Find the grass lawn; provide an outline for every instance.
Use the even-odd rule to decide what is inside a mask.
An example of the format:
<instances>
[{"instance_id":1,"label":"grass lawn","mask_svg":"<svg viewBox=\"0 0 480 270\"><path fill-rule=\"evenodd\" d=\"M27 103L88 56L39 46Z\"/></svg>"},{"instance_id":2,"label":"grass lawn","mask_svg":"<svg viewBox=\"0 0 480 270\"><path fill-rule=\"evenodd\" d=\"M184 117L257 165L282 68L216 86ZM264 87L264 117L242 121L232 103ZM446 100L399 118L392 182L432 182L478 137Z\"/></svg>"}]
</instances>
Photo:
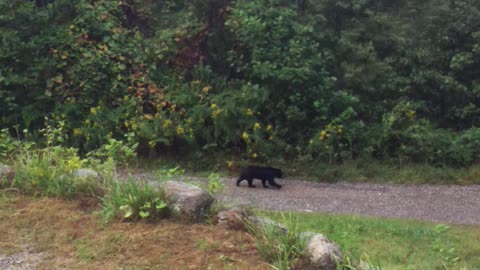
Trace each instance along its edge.
<instances>
[{"instance_id":1,"label":"grass lawn","mask_svg":"<svg viewBox=\"0 0 480 270\"><path fill-rule=\"evenodd\" d=\"M383 269L410 269L415 270L420 269L424 270L435 269L480 269L480 226L441 225L437 224L407 220L339 215L306 213L291 213L293 218L297 218L302 230L315 231L323 234L333 241L339 244L344 254L355 261L361 259L373 265L379 266ZM283 218L280 213L265 213L281 223ZM289 217L289 214L283 216Z\"/></svg>"}]
</instances>

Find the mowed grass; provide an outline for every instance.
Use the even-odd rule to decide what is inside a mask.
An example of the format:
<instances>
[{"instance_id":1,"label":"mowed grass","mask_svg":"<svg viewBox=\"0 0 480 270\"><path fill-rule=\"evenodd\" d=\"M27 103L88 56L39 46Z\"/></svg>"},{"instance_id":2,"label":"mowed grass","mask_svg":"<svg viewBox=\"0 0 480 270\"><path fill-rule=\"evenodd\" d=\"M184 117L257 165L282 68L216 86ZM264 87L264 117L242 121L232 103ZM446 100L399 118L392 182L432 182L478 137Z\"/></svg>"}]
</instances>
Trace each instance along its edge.
<instances>
[{"instance_id":1,"label":"mowed grass","mask_svg":"<svg viewBox=\"0 0 480 270\"><path fill-rule=\"evenodd\" d=\"M132 223L122 222L115 222L105 225L97 212L99 211L98 202L89 198L72 200L64 200L52 198L34 198L0 190L0 257L10 256L15 261L20 256L25 260L36 263L30 265L29 268L42 269L206 269L270 269L260 257L250 236L243 232L226 230L212 225L197 224L193 225L181 224L166 220L153 223L141 222Z\"/></svg>"},{"instance_id":2,"label":"mowed grass","mask_svg":"<svg viewBox=\"0 0 480 270\"><path fill-rule=\"evenodd\" d=\"M298 218L302 230L320 232L333 241L339 244L345 256L356 261L360 259L372 265L379 266L383 269L410 269L415 270L420 269L424 270L435 269L480 269L480 226L444 225L408 220L337 215L309 213L291 213ZM267 213L265 214L282 223L281 213Z\"/></svg>"}]
</instances>

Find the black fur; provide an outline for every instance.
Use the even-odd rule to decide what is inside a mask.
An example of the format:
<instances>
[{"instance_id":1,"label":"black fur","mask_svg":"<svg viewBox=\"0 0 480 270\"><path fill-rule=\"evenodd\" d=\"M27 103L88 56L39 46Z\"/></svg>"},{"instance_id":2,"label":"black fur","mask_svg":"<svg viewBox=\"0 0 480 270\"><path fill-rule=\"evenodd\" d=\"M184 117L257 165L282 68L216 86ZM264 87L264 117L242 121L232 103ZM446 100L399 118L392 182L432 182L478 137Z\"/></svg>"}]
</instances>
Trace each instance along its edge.
<instances>
[{"instance_id":1,"label":"black fur","mask_svg":"<svg viewBox=\"0 0 480 270\"><path fill-rule=\"evenodd\" d=\"M269 188L266 184L267 180L270 186L274 186L280 189L282 186L278 184L274 181L274 178L282 178L283 175L281 170L276 168L266 167L249 166L242 169L241 174L237 181L237 186L239 186L240 182L244 180L248 180L248 186L252 188L256 186L252 184L254 178L262 180L263 188Z\"/></svg>"}]
</instances>

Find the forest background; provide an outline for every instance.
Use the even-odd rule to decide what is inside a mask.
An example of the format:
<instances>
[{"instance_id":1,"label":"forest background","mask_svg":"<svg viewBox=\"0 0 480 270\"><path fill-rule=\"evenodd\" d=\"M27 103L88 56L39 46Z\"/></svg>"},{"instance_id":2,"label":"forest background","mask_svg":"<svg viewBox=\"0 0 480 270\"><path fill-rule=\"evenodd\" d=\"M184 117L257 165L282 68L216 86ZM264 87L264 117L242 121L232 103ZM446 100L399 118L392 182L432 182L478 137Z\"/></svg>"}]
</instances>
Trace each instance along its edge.
<instances>
[{"instance_id":1,"label":"forest background","mask_svg":"<svg viewBox=\"0 0 480 270\"><path fill-rule=\"evenodd\" d=\"M41 130L50 125L61 125L63 144L86 153L97 149L112 139L121 140L135 148L140 155L151 157L173 153L193 154L198 158L219 154L258 163L270 163L275 160L334 164L352 160L386 160L399 164L419 163L443 167L466 167L480 161L480 2L472 0L266 0L196 0L182 1L124 0L0 0L0 155L7 156L15 150L9 142L19 138L42 143Z\"/></svg>"}]
</instances>

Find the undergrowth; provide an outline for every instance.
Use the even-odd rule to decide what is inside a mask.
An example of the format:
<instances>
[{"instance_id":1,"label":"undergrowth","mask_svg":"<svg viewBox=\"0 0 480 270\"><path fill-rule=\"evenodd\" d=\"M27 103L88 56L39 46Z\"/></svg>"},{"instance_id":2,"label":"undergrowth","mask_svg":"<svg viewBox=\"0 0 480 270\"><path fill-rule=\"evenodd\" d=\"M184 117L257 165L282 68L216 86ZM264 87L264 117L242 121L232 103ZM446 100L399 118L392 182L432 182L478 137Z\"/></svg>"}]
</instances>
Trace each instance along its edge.
<instances>
[{"instance_id":1,"label":"undergrowth","mask_svg":"<svg viewBox=\"0 0 480 270\"><path fill-rule=\"evenodd\" d=\"M263 259L272 264L274 269L283 270L287 270L296 265L303 255L305 248L305 239L301 237L301 231L299 227L299 222L296 216L290 214L284 215L282 212L280 220L285 226L285 228L280 227L275 224L260 222L258 224L246 223L247 230L252 234L255 240L259 254Z\"/></svg>"}]
</instances>

